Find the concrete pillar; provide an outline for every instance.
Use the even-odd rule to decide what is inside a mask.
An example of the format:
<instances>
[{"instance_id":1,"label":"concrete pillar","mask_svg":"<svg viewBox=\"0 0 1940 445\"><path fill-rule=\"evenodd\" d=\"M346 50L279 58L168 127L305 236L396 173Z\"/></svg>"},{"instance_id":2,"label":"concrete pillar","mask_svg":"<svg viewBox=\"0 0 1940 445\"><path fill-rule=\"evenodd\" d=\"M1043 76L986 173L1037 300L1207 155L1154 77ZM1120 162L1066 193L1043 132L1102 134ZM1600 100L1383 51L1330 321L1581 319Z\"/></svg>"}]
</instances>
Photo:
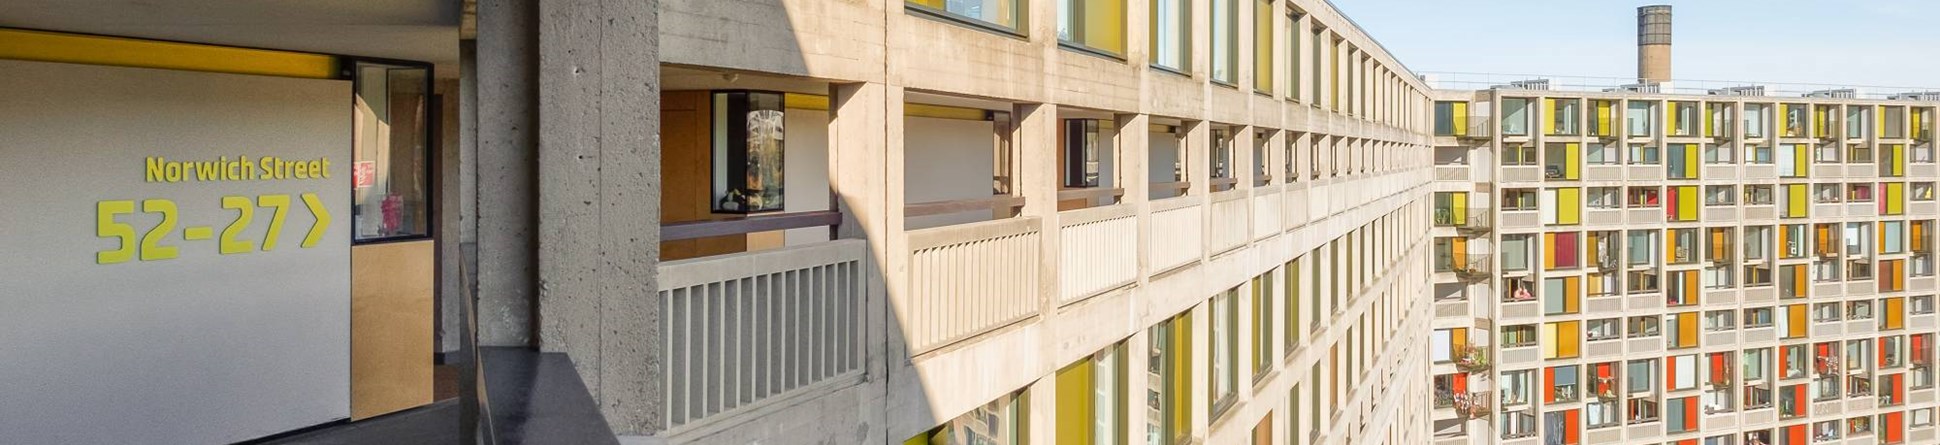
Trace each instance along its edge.
<instances>
[{"instance_id":1,"label":"concrete pillar","mask_svg":"<svg viewBox=\"0 0 1940 445\"><path fill-rule=\"evenodd\" d=\"M440 82L444 122L451 122L455 119L458 125L444 125L440 128L443 141L438 160L437 184L439 213L437 232L441 239L438 245L438 308L437 351L441 354L455 352L461 348L461 336L466 334L462 328L461 306L466 295L465 288L471 284L461 274L461 267L475 271L476 264L464 264L463 245L476 243L476 181L478 144L477 137L477 72L475 39L461 42L459 79Z\"/></svg>"},{"instance_id":2,"label":"concrete pillar","mask_svg":"<svg viewBox=\"0 0 1940 445\"><path fill-rule=\"evenodd\" d=\"M1143 279L1149 278L1150 266L1147 261L1151 237L1149 207L1151 184L1149 142L1151 136L1149 115L1141 114L1121 114L1116 117L1116 136L1113 142L1116 149L1115 162L1116 168L1116 185L1124 190L1120 203L1136 210L1137 227L1136 252L1137 276Z\"/></svg>"},{"instance_id":3,"label":"concrete pillar","mask_svg":"<svg viewBox=\"0 0 1940 445\"><path fill-rule=\"evenodd\" d=\"M907 257L903 252L904 208L902 89L878 83L836 84L830 87L829 175L831 187L837 197L834 205L844 214L837 237L869 241L869 267L865 267L867 290L862 307L866 308L864 373L867 380L858 408L866 425L857 443L888 443L889 373L892 367L907 369L907 348L891 298L891 288L905 293L902 281L906 277Z\"/></svg>"},{"instance_id":4,"label":"concrete pillar","mask_svg":"<svg viewBox=\"0 0 1940 445\"><path fill-rule=\"evenodd\" d=\"M476 76L471 88L477 109L465 133L473 139L475 163L472 182L475 186L475 237L477 244L476 274L479 344L483 346L522 346L531 345L536 271L537 127L537 3L529 0L480 0L477 5L478 34L475 65L465 71Z\"/></svg>"},{"instance_id":5,"label":"concrete pillar","mask_svg":"<svg viewBox=\"0 0 1940 445\"><path fill-rule=\"evenodd\" d=\"M661 316L655 298L659 249L660 189L658 21L656 0L567 0L542 2L538 10L539 145L538 302L539 346L543 351L568 353L609 423L618 434L642 434L663 428L660 357L651 353L659 343Z\"/></svg>"},{"instance_id":6,"label":"concrete pillar","mask_svg":"<svg viewBox=\"0 0 1940 445\"><path fill-rule=\"evenodd\" d=\"M1050 313L1054 308L1058 286L1058 267L1060 255L1060 242L1058 227L1058 190L1061 184L1057 158L1060 145L1057 137L1059 124L1058 106L1053 104L1025 104L1016 106L1014 117L1018 125L1013 140L1019 170L1015 171L1017 189L1026 200L1022 216L1040 218L1040 276L1038 296L1045 313Z\"/></svg>"}]
</instances>

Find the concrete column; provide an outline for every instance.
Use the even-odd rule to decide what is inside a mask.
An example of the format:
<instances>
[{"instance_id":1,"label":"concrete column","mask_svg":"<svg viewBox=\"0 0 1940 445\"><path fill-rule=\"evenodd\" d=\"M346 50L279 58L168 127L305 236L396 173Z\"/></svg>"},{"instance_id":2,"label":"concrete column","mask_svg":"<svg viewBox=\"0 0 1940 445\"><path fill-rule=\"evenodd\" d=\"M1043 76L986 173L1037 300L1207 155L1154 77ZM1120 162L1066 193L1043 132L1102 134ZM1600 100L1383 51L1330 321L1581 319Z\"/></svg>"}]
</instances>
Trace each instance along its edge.
<instances>
[{"instance_id":1,"label":"concrete column","mask_svg":"<svg viewBox=\"0 0 1940 445\"><path fill-rule=\"evenodd\" d=\"M1247 189L1254 188L1259 175L1255 163L1255 146L1258 140L1257 135L1260 127L1249 126L1238 128L1234 135L1233 146L1233 176L1238 180L1237 189Z\"/></svg>"},{"instance_id":2,"label":"concrete column","mask_svg":"<svg viewBox=\"0 0 1940 445\"><path fill-rule=\"evenodd\" d=\"M1267 175L1271 180L1269 185L1279 186L1288 179L1289 174L1285 167L1289 153L1287 152L1289 131L1275 131L1269 136L1263 151L1266 156L1265 169Z\"/></svg>"},{"instance_id":3,"label":"concrete column","mask_svg":"<svg viewBox=\"0 0 1940 445\"><path fill-rule=\"evenodd\" d=\"M1151 237L1149 208L1151 181L1149 169L1150 157L1149 151L1150 127L1149 115L1141 114L1121 114L1116 117L1116 136L1114 140L1116 172L1116 184L1124 190L1120 203L1136 210L1137 228L1136 251L1137 276L1142 279L1149 278L1150 266L1147 261Z\"/></svg>"},{"instance_id":4,"label":"concrete column","mask_svg":"<svg viewBox=\"0 0 1940 445\"><path fill-rule=\"evenodd\" d=\"M466 295L464 288L471 285L461 274L461 267L476 272L476 264L464 264L463 245L477 242L476 180L478 144L477 137L477 70L476 41L461 42L460 79L439 82L445 122L458 122L458 125L442 125L440 129L443 142L438 160L437 186L440 217L437 232L441 238L438 244L438 308L437 352L441 354L457 351L461 348L461 337L465 332L461 327L461 306Z\"/></svg>"},{"instance_id":5,"label":"concrete column","mask_svg":"<svg viewBox=\"0 0 1940 445\"><path fill-rule=\"evenodd\" d=\"M847 239L863 239L869 241L869 267L864 267L868 287L864 298L865 318L865 378L872 383L864 385L858 408L867 427L861 431L859 443L887 443L891 367L907 370L907 348L891 295L903 295L908 261L901 234L904 229L904 207L902 89L878 83L837 84L830 87L829 174L831 188L838 197L834 204L844 215L837 236Z\"/></svg>"},{"instance_id":6,"label":"concrete column","mask_svg":"<svg viewBox=\"0 0 1940 445\"><path fill-rule=\"evenodd\" d=\"M537 3L529 0L480 0L477 5L477 36L474 68L465 70L477 77L470 89L477 105L466 132L475 146L473 178L475 204L476 274L479 344L483 346L524 346L531 345L536 271L537 127Z\"/></svg>"},{"instance_id":7,"label":"concrete column","mask_svg":"<svg viewBox=\"0 0 1940 445\"><path fill-rule=\"evenodd\" d=\"M539 347L546 352L568 352L610 425L620 434L643 434L663 428L660 357L651 353L659 343L661 317L655 300L659 249L660 189L657 0L564 0L543 2L539 8L539 170Z\"/></svg>"},{"instance_id":8,"label":"concrete column","mask_svg":"<svg viewBox=\"0 0 1940 445\"><path fill-rule=\"evenodd\" d=\"M1210 209L1211 172L1210 165L1210 134L1211 123L1206 121L1182 122L1183 131L1185 135L1180 145L1184 152L1182 160L1185 179L1190 185L1184 196L1177 197L1177 199L1188 199L1198 203L1202 225L1200 246L1209 246L1211 238ZM1201 250L1201 260L1205 259L1211 249L1207 248Z\"/></svg>"},{"instance_id":9,"label":"concrete column","mask_svg":"<svg viewBox=\"0 0 1940 445\"><path fill-rule=\"evenodd\" d=\"M1038 297L1046 314L1054 309L1059 277L1060 240L1058 230L1058 190L1060 186L1058 164L1058 106L1053 104L1026 104L1016 106L1014 116L1018 126L1013 138L1019 169L1014 172L1018 191L1026 199L1022 216L1040 218L1040 282Z\"/></svg>"}]
</instances>

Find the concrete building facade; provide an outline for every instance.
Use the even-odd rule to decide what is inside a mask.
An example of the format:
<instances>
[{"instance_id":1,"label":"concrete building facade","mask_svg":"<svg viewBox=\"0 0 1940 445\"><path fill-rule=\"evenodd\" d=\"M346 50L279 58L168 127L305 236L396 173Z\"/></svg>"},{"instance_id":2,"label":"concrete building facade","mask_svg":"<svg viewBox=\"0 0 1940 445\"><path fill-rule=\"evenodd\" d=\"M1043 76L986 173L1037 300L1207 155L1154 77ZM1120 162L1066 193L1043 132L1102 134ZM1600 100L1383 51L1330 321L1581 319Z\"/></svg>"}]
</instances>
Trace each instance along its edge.
<instances>
[{"instance_id":1,"label":"concrete building facade","mask_svg":"<svg viewBox=\"0 0 1940 445\"><path fill-rule=\"evenodd\" d=\"M1530 79L1478 90L1436 90L1432 284L1435 319L1431 342L1436 444L1634 443L1767 445L1932 443L1935 437L1933 221L1935 103L1922 93L1870 94L1855 90L1793 91L1778 87L1673 89L1673 82L1550 89L1548 82Z\"/></svg>"},{"instance_id":2,"label":"concrete building facade","mask_svg":"<svg viewBox=\"0 0 1940 445\"><path fill-rule=\"evenodd\" d=\"M663 0L656 2L479 2L476 55L476 151L460 176L474 178L481 341L568 352L621 439L645 443L1422 443L1429 422L1426 350L1431 104L1425 84L1325 1L1289 0L1011 2L759 0Z\"/></svg>"}]
</instances>

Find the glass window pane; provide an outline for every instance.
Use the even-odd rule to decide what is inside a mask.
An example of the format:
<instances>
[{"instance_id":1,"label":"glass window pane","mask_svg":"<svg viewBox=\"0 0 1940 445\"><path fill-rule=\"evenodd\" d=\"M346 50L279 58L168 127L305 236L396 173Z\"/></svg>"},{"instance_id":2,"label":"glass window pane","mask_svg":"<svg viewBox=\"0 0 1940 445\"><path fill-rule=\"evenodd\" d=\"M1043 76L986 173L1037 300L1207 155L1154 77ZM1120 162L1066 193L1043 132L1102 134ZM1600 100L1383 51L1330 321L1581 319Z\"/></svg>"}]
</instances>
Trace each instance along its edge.
<instances>
[{"instance_id":1,"label":"glass window pane","mask_svg":"<svg viewBox=\"0 0 1940 445\"><path fill-rule=\"evenodd\" d=\"M354 241L363 241L426 236L430 235L429 133L429 69L421 66L401 66L358 62L355 73L353 172L354 192Z\"/></svg>"}]
</instances>

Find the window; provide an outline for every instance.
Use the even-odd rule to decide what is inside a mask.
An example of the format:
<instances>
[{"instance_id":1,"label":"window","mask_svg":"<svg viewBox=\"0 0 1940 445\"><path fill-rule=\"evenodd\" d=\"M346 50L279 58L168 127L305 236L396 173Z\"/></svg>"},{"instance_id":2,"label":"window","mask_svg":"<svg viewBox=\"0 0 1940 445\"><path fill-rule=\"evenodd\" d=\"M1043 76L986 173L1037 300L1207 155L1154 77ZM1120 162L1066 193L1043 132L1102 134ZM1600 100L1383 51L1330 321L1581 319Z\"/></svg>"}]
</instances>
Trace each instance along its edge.
<instances>
[{"instance_id":1,"label":"window","mask_svg":"<svg viewBox=\"0 0 1940 445\"><path fill-rule=\"evenodd\" d=\"M1501 162L1503 166L1523 166L1536 165L1538 162L1537 154L1534 147L1524 144L1516 144L1505 146L1502 151L1502 158Z\"/></svg>"},{"instance_id":2,"label":"window","mask_svg":"<svg viewBox=\"0 0 1940 445\"><path fill-rule=\"evenodd\" d=\"M1913 201L1929 202L1934 200L1934 196L1933 191L1934 187L1934 183L1930 182L1915 182L1910 184L1910 194L1909 199Z\"/></svg>"},{"instance_id":3,"label":"window","mask_svg":"<svg viewBox=\"0 0 1940 445\"><path fill-rule=\"evenodd\" d=\"M1835 144L1825 144L1818 146L1814 153L1814 161L1818 163L1840 163L1840 147Z\"/></svg>"},{"instance_id":4,"label":"window","mask_svg":"<svg viewBox=\"0 0 1940 445\"><path fill-rule=\"evenodd\" d=\"M1109 347L1084 360L1058 371L1056 375L1056 436L1061 443L1124 444L1122 433L1125 423L1125 395L1126 381L1123 343Z\"/></svg>"},{"instance_id":5,"label":"window","mask_svg":"<svg viewBox=\"0 0 1940 445\"><path fill-rule=\"evenodd\" d=\"M1457 136L1466 135L1466 110L1469 104L1465 102L1438 101L1433 104L1435 136Z\"/></svg>"},{"instance_id":6,"label":"window","mask_svg":"<svg viewBox=\"0 0 1940 445\"><path fill-rule=\"evenodd\" d=\"M1849 184L1847 188L1847 201L1856 203L1873 202L1873 192L1871 183L1865 184Z\"/></svg>"},{"instance_id":7,"label":"window","mask_svg":"<svg viewBox=\"0 0 1940 445\"><path fill-rule=\"evenodd\" d=\"M1705 326L1707 330L1714 331L1726 331L1736 329L1735 312L1730 310L1707 311L1704 315Z\"/></svg>"},{"instance_id":8,"label":"window","mask_svg":"<svg viewBox=\"0 0 1940 445\"><path fill-rule=\"evenodd\" d=\"M1577 113L1580 102L1575 99L1546 99L1549 104L1548 115L1545 122L1548 127L1546 134L1559 135L1577 135L1581 120Z\"/></svg>"},{"instance_id":9,"label":"window","mask_svg":"<svg viewBox=\"0 0 1940 445\"><path fill-rule=\"evenodd\" d=\"M1660 317L1652 316L1637 316L1629 318L1628 327L1628 338L1642 338L1655 337L1661 335L1660 329L1661 323Z\"/></svg>"},{"instance_id":10,"label":"window","mask_svg":"<svg viewBox=\"0 0 1940 445\"><path fill-rule=\"evenodd\" d=\"M1642 144L1630 144L1627 162L1632 165L1659 165L1661 161L1659 147Z\"/></svg>"},{"instance_id":11,"label":"window","mask_svg":"<svg viewBox=\"0 0 1940 445\"><path fill-rule=\"evenodd\" d=\"M1735 149L1729 146L1723 146L1712 144L1705 144L1703 150L1704 164L1730 164L1735 162L1733 156Z\"/></svg>"},{"instance_id":12,"label":"window","mask_svg":"<svg viewBox=\"0 0 1940 445\"><path fill-rule=\"evenodd\" d=\"M1212 18L1212 78L1215 82L1231 84L1237 83L1238 57L1237 39L1238 35L1238 11L1237 0L1210 0Z\"/></svg>"},{"instance_id":13,"label":"window","mask_svg":"<svg viewBox=\"0 0 1940 445\"><path fill-rule=\"evenodd\" d=\"M1632 394L1649 393L1657 389L1654 378L1657 374L1657 359L1645 359L1643 360L1633 360L1628 362L1625 369L1626 391ZM1646 418L1654 419L1654 415Z\"/></svg>"},{"instance_id":14,"label":"window","mask_svg":"<svg viewBox=\"0 0 1940 445\"><path fill-rule=\"evenodd\" d=\"M1546 369L1545 396L1544 403L1567 403L1579 400L1581 396L1579 382L1581 374L1577 365L1553 367Z\"/></svg>"},{"instance_id":15,"label":"window","mask_svg":"<svg viewBox=\"0 0 1940 445\"><path fill-rule=\"evenodd\" d=\"M1705 187L1705 204L1708 206L1728 206L1735 205L1736 193L1736 186L1730 185L1710 185Z\"/></svg>"},{"instance_id":16,"label":"window","mask_svg":"<svg viewBox=\"0 0 1940 445\"><path fill-rule=\"evenodd\" d=\"M1772 205L1774 202L1774 190L1772 185L1768 184L1760 184L1756 185L1744 185L1744 204L1749 205Z\"/></svg>"},{"instance_id":17,"label":"window","mask_svg":"<svg viewBox=\"0 0 1940 445\"><path fill-rule=\"evenodd\" d=\"M1274 91L1274 26L1273 20L1274 16L1274 0L1254 0L1254 67L1253 86L1255 91L1270 94Z\"/></svg>"},{"instance_id":18,"label":"window","mask_svg":"<svg viewBox=\"0 0 1940 445\"><path fill-rule=\"evenodd\" d=\"M1537 209L1537 192L1533 189L1508 189L1504 191L1502 207L1504 211L1528 211Z\"/></svg>"},{"instance_id":19,"label":"window","mask_svg":"<svg viewBox=\"0 0 1940 445\"><path fill-rule=\"evenodd\" d=\"M1064 161L1065 167L1063 186L1069 188L1083 188L1098 187L1100 183L1100 145L1102 141L1099 128L1099 119L1065 119L1065 154Z\"/></svg>"},{"instance_id":20,"label":"window","mask_svg":"<svg viewBox=\"0 0 1940 445\"><path fill-rule=\"evenodd\" d=\"M1504 235L1502 242L1502 263L1504 271L1518 271L1527 270L1529 266L1528 262L1530 245L1530 235L1523 234Z\"/></svg>"},{"instance_id":21,"label":"window","mask_svg":"<svg viewBox=\"0 0 1940 445\"><path fill-rule=\"evenodd\" d=\"M1284 59L1287 79L1286 95L1288 100L1297 100L1300 94L1301 78L1301 60L1298 54L1301 48L1300 39L1303 34L1300 19L1304 16L1300 12L1290 11L1286 13L1287 25L1285 55Z\"/></svg>"},{"instance_id":22,"label":"window","mask_svg":"<svg viewBox=\"0 0 1940 445\"><path fill-rule=\"evenodd\" d=\"M1502 390L1501 401L1503 406L1521 405L1529 403L1528 395L1532 384L1530 370L1504 371L1502 377Z\"/></svg>"},{"instance_id":23,"label":"window","mask_svg":"<svg viewBox=\"0 0 1940 445\"><path fill-rule=\"evenodd\" d=\"M1631 208L1658 208L1661 206L1660 197L1661 190L1656 187L1646 187L1632 186L1627 188L1627 205Z\"/></svg>"},{"instance_id":24,"label":"window","mask_svg":"<svg viewBox=\"0 0 1940 445\"><path fill-rule=\"evenodd\" d=\"M1145 398L1147 405L1147 418L1155 420L1148 422L1147 436L1157 440L1152 445L1176 443L1189 438L1191 421L1189 405L1191 399L1191 362L1190 313L1179 315L1159 323L1148 330L1149 345L1148 358L1148 393ZM1317 371L1314 378L1319 379Z\"/></svg>"},{"instance_id":25,"label":"window","mask_svg":"<svg viewBox=\"0 0 1940 445\"><path fill-rule=\"evenodd\" d=\"M1209 329L1211 349L1210 362L1211 416L1218 417L1234 404L1237 385L1237 356L1238 326L1236 314L1237 308L1237 289L1230 289L1213 297L1210 303L1210 311L1211 319Z\"/></svg>"},{"instance_id":26,"label":"window","mask_svg":"<svg viewBox=\"0 0 1940 445\"><path fill-rule=\"evenodd\" d=\"M1692 389L1698 385L1698 361L1696 355L1683 355L1670 357L1668 365L1672 371L1670 375L1670 390Z\"/></svg>"},{"instance_id":27,"label":"window","mask_svg":"<svg viewBox=\"0 0 1940 445\"><path fill-rule=\"evenodd\" d=\"M1621 338L1620 327L1620 321L1616 318L1601 319L1589 320L1586 334L1587 340L1592 342L1596 341L1617 339Z\"/></svg>"},{"instance_id":28,"label":"window","mask_svg":"<svg viewBox=\"0 0 1940 445\"><path fill-rule=\"evenodd\" d=\"M1774 163L1772 146L1766 145L1753 145L1746 148L1746 154L1745 158L1747 163L1759 165L1770 165Z\"/></svg>"},{"instance_id":29,"label":"window","mask_svg":"<svg viewBox=\"0 0 1940 445\"><path fill-rule=\"evenodd\" d=\"M1273 325L1273 305L1275 282L1275 274L1270 271L1253 278L1251 289L1251 325L1253 357L1252 361L1255 380L1265 377L1271 369L1276 357L1272 348L1275 331Z\"/></svg>"},{"instance_id":30,"label":"window","mask_svg":"<svg viewBox=\"0 0 1940 445\"><path fill-rule=\"evenodd\" d=\"M1023 33L1024 6L1027 0L906 0L913 9L1015 33Z\"/></svg>"},{"instance_id":31,"label":"window","mask_svg":"<svg viewBox=\"0 0 1940 445\"><path fill-rule=\"evenodd\" d=\"M1190 71L1191 32L1189 0L1150 0L1150 49L1153 65L1158 67L1183 73Z\"/></svg>"},{"instance_id":32,"label":"window","mask_svg":"<svg viewBox=\"0 0 1940 445\"><path fill-rule=\"evenodd\" d=\"M1769 362L1770 350L1761 348L1759 349L1752 349L1743 351L1743 355L1742 367L1744 371L1742 378L1747 382L1751 382L1763 380L1767 378L1766 370Z\"/></svg>"},{"instance_id":33,"label":"window","mask_svg":"<svg viewBox=\"0 0 1940 445\"><path fill-rule=\"evenodd\" d=\"M1502 348L1513 348L1534 346L1536 342L1536 329L1534 325L1514 325L1503 327Z\"/></svg>"},{"instance_id":34,"label":"window","mask_svg":"<svg viewBox=\"0 0 1940 445\"><path fill-rule=\"evenodd\" d=\"M1024 407L1029 405L1028 393L1021 391L1001 397L990 403L976 408L931 430L919 434L903 443L926 443L930 444L951 443L1002 445L1020 445L1027 442L1028 424L1025 420Z\"/></svg>"},{"instance_id":35,"label":"window","mask_svg":"<svg viewBox=\"0 0 1940 445\"><path fill-rule=\"evenodd\" d=\"M1668 125L1668 135L1673 136L1697 136L1698 103L1693 102L1671 102L1672 112L1671 121Z\"/></svg>"},{"instance_id":36,"label":"window","mask_svg":"<svg viewBox=\"0 0 1940 445\"><path fill-rule=\"evenodd\" d=\"M1744 325L1747 329L1771 327L1773 320L1773 312L1772 308L1766 307L1760 308L1749 308L1744 310Z\"/></svg>"},{"instance_id":37,"label":"window","mask_svg":"<svg viewBox=\"0 0 1940 445\"><path fill-rule=\"evenodd\" d=\"M372 172L368 185L356 187L353 192L353 238L355 242L427 237L431 235L431 203L436 196L430 188L430 140L427 124L429 120L431 80L428 67L380 64L359 61L355 66L354 91L353 162L362 170Z\"/></svg>"},{"instance_id":38,"label":"window","mask_svg":"<svg viewBox=\"0 0 1940 445\"><path fill-rule=\"evenodd\" d=\"M1505 98L1501 100L1503 105L1502 124L1502 134L1506 136L1527 136L1529 132L1529 122L1530 118L1528 110L1529 100L1525 98Z\"/></svg>"},{"instance_id":39,"label":"window","mask_svg":"<svg viewBox=\"0 0 1940 445\"><path fill-rule=\"evenodd\" d=\"M1851 301L1847 305L1848 320L1869 320L1873 318L1873 301Z\"/></svg>"},{"instance_id":40,"label":"window","mask_svg":"<svg viewBox=\"0 0 1940 445\"><path fill-rule=\"evenodd\" d=\"M1633 138L1648 137L1652 135L1652 124L1655 117L1654 109L1656 105L1651 102L1637 101L1629 101L1625 115L1626 129L1627 136Z\"/></svg>"},{"instance_id":41,"label":"window","mask_svg":"<svg viewBox=\"0 0 1940 445\"><path fill-rule=\"evenodd\" d=\"M1063 44L1115 56L1123 55L1125 51L1126 0L1058 0L1059 18L1057 29L1059 40Z\"/></svg>"},{"instance_id":42,"label":"window","mask_svg":"<svg viewBox=\"0 0 1940 445\"><path fill-rule=\"evenodd\" d=\"M1622 206L1622 202L1619 198L1619 187L1592 187L1588 188L1587 206L1592 209L1620 209Z\"/></svg>"},{"instance_id":43,"label":"window","mask_svg":"<svg viewBox=\"0 0 1940 445\"><path fill-rule=\"evenodd\" d=\"M1585 162L1591 165L1614 165L1619 163L1619 148L1613 147L1608 144L1601 142L1589 142L1586 147Z\"/></svg>"},{"instance_id":44,"label":"window","mask_svg":"<svg viewBox=\"0 0 1940 445\"><path fill-rule=\"evenodd\" d=\"M1745 137L1750 138L1761 138L1765 137L1765 122L1767 118L1766 112L1768 105L1764 104L1752 104L1748 103L1743 105L1744 110L1742 117Z\"/></svg>"}]
</instances>

